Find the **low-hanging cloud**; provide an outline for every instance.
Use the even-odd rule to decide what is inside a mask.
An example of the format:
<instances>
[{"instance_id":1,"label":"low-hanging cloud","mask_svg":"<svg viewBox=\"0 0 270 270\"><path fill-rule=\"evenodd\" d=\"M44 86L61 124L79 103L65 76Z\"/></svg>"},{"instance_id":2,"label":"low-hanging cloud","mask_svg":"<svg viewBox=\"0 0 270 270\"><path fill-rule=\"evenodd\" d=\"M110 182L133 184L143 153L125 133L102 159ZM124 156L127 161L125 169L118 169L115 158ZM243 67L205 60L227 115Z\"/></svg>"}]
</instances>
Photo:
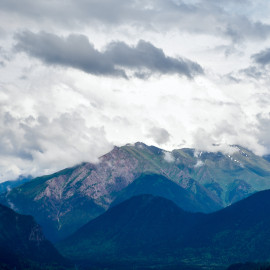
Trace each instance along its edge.
<instances>
[{"instance_id":1,"label":"low-hanging cloud","mask_svg":"<svg viewBox=\"0 0 270 270\"><path fill-rule=\"evenodd\" d=\"M106 134L103 127L87 127L85 120L81 115L74 113L67 113L61 114L53 119L49 119L44 114L37 117L29 116L25 118L12 116L10 112L4 111L0 109L0 134L1 138L0 145L0 181L16 179L18 175L30 174L34 176L51 173L58 170L84 161L97 162L98 157L112 149L112 144L107 141Z\"/></svg>"},{"instance_id":2,"label":"low-hanging cloud","mask_svg":"<svg viewBox=\"0 0 270 270\"><path fill-rule=\"evenodd\" d=\"M177 58L166 56L162 49L156 47L148 41L140 40L135 46L131 46L123 42L112 42L107 45L104 51L97 50L92 43L90 43L87 37L83 35L72 34L65 38L47 32L34 33L29 31L25 31L16 35L17 44L14 49L18 52L24 52L31 56L39 59L45 63L51 65L57 65L67 67L72 67L94 75L100 75L107 76L129 78L128 71L131 71L133 76L143 79L152 75L174 74L191 78L199 74L203 74L203 70L200 65L190 60L178 57Z\"/></svg>"}]
</instances>

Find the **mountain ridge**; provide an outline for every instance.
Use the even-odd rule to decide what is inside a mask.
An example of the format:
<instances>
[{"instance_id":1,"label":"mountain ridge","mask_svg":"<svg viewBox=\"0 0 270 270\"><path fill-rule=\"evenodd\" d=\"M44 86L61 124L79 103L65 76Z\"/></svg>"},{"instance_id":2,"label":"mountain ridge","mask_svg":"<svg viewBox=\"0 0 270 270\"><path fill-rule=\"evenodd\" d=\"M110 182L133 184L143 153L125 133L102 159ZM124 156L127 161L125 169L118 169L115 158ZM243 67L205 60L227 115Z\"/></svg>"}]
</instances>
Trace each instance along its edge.
<instances>
[{"instance_id":1,"label":"mountain ridge","mask_svg":"<svg viewBox=\"0 0 270 270\"><path fill-rule=\"evenodd\" d=\"M106 211L121 192L143 174L157 174L162 175L189 192L196 198L207 198L212 204L205 212L215 211L225 206L242 199L257 191L270 188L270 163L264 159L243 148L236 146L234 154L225 155L220 152L213 153L209 152L197 152L193 149L179 149L169 152L159 148L141 143L136 143L132 145L127 145L120 147L116 147L110 152L102 156L97 164L85 163L66 169L51 175L36 178L21 186L15 188L0 197L0 202L6 205L14 206L21 214L32 214L42 226L47 237L52 241L56 241L69 235L84 224ZM199 207L197 211L202 211Z\"/></svg>"}]
</instances>

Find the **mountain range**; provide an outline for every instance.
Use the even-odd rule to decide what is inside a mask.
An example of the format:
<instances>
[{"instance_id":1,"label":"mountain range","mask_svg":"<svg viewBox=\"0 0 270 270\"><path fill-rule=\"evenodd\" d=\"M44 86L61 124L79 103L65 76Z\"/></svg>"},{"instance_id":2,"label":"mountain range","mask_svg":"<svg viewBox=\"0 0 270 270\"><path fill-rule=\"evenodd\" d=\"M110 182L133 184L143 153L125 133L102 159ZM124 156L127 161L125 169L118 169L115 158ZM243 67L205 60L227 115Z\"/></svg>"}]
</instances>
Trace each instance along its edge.
<instances>
[{"instance_id":1,"label":"mountain range","mask_svg":"<svg viewBox=\"0 0 270 270\"><path fill-rule=\"evenodd\" d=\"M98 164L83 163L74 167L66 169L50 175L36 178L1 195L0 202L12 208L22 214L29 214L35 217L36 221L41 225L47 238L54 242L65 238L73 233L82 226L103 213L112 206L135 195L146 193L162 196L173 201L183 209L188 211L209 213L219 210L256 192L270 188L270 163L264 158L256 155L250 151L239 146L232 146L232 153L226 154L219 152L204 152L189 148L177 149L170 152L153 146L148 146L142 143L136 143L133 145L129 144L121 147L116 147L110 152L100 158Z\"/></svg>"},{"instance_id":2,"label":"mountain range","mask_svg":"<svg viewBox=\"0 0 270 270\"><path fill-rule=\"evenodd\" d=\"M118 203L103 214L86 224L70 236L56 244L57 250L44 236L40 227L31 216L20 215L7 207L0 205L0 269L11 270L15 269L44 270L59 270L78 269L82 270L115 269L145 269L179 269L183 270L216 269L240 270L269 270L269 263L244 263L248 261L270 261L270 190L262 191L214 213L205 214L188 212L181 209L173 202L163 197L150 195L139 195Z\"/></svg>"},{"instance_id":3,"label":"mountain range","mask_svg":"<svg viewBox=\"0 0 270 270\"><path fill-rule=\"evenodd\" d=\"M270 190L259 192L217 212L208 214L186 212L171 201L161 197L150 195L141 195L133 197L113 207L103 214L85 225L71 236L57 244L58 250L67 257L73 260L83 262L88 265L100 265L129 266L133 265L134 269L142 266L151 268L166 269L184 269L191 266L195 269L224 269L233 263L251 261L270 261Z\"/></svg>"}]
</instances>

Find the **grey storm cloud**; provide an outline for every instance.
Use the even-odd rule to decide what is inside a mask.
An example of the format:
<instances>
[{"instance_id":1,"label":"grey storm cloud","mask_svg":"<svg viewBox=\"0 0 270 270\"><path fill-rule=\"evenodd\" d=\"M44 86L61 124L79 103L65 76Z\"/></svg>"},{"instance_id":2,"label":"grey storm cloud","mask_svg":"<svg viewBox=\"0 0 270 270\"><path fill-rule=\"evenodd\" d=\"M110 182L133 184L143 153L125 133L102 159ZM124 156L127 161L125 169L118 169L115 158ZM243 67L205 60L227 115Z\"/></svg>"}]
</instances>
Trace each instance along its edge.
<instances>
[{"instance_id":1,"label":"grey storm cloud","mask_svg":"<svg viewBox=\"0 0 270 270\"><path fill-rule=\"evenodd\" d=\"M270 48L268 48L260 52L253 55L252 54L252 59L258 64L262 65L266 65L270 64Z\"/></svg>"},{"instance_id":2,"label":"grey storm cloud","mask_svg":"<svg viewBox=\"0 0 270 270\"><path fill-rule=\"evenodd\" d=\"M67 37L61 37L54 34L44 32L36 33L25 31L15 36L17 43L15 46L15 51L20 52L24 52L31 56L39 59L45 63L51 65L57 65L76 68L90 74L128 78L127 71L132 71L134 76L141 78L149 77L154 74L175 74L192 78L196 75L203 74L203 70L200 65L190 60L178 57L177 58L166 56L162 49L156 47L149 42L141 40L135 46L131 46L123 42L110 42L103 51L96 50L92 43L90 43L87 37L83 35L72 34Z\"/></svg>"},{"instance_id":3,"label":"grey storm cloud","mask_svg":"<svg viewBox=\"0 0 270 270\"><path fill-rule=\"evenodd\" d=\"M166 129L158 127L153 127L149 130L149 134L148 137L153 138L156 143L161 144L167 143L170 139L170 135L168 131Z\"/></svg>"},{"instance_id":4,"label":"grey storm cloud","mask_svg":"<svg viewBox=\"0 0 270 270\"><path fill-rule=\"evenodd\" d=\"M245 14L249 14L250 10L253 6L251 2L247 0L237 1L224 1L202 0L198 1L152 0L148 1L138 0L124 1L126 0L116 0L112 1L102 0L80 0L74 1L70 0L66 0L64 5L62 1L28 0L16 1L18 0L0 0L0 9L2 12L15 14L22 18L32 19L39 24L42 22L55 25L57 24L64 28L75 29L91 24L96 27L101 26L113 27L121 25L131 25L134 27L143 27L144 29L158 31L167 31L170 29L177 29L182 32L200 33L228 37L235 42L245 39L266 39L270 34L270 25L259 21L249 19Z\"/></svg>"}]
</instances>

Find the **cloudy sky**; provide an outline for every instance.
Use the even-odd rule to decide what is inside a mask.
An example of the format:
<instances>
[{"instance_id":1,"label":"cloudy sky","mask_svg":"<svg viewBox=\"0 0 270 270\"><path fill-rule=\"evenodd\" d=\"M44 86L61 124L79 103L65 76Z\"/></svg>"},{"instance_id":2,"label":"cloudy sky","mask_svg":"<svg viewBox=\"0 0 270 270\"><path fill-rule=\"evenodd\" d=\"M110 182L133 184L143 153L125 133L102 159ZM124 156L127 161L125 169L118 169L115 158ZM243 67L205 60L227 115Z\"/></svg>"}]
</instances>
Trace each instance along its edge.
<instances>
[{"instance_id":1,"label":"cloudy sky","mask_svg":"<svg viewBox=\"0 0 270 270\"><path fill-rule=\"evenodd\" d=\"M270 1L266 0L218 0L110 0L53 0L0 0L0 182L29 174L34 176L52 172L85 161L96 161L99 156L111 150L113 146L142 141L168 150L184 147L195 147L202 150L213 150L213 144L220 144L220 148L226 150L229 144L239 144L261 155L270 153L270 76Z\"/></svg>"}]
</instances>

